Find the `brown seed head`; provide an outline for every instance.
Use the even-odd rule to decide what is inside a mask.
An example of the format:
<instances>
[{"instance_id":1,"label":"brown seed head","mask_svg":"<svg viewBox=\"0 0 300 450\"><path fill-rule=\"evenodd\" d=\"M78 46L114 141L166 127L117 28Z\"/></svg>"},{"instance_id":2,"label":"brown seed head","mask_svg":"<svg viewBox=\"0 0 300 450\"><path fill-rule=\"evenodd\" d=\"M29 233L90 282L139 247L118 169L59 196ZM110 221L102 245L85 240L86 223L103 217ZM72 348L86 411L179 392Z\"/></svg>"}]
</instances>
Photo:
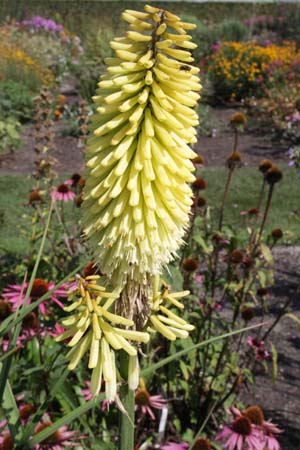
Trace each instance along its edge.
<instances>
[{"instance_id":1,"label":"brown seed head","mask_svg":"<svg viewBox=\"0 0 300 450\"><path fill-rule=\"evenodd\" d=\"M141 406L145 405L149 405L150 400L150 396L149 392L145 389L138 389L136 392L135 396L135 400L136 404Z\"/></svg>"},{"instance_id":2,"label":"brown seed head","mask_svg":"<svg viewBox=\"0 0 300 450\"><path fill-rule=\"evenodd\" d=\"M31 415L36 412L36 407L32 405L28 404L26 404L19 407L19 413L21 418L25 420L29 418L30 416Z\"/></svg>"},{"instance_id":3,"label":"brown seed head","mask_svg":"<svg viewBox=\"0 0 300 450\"><path fill-rule=\"evenodd\" d=\"M12 307L10 303L6 300L4 300L0 299L0 320L3 320L9 316L12 312Z\"/></svg>"},{"instance_id":4,"label":"brown seed head","mask_svg":"<svg viewBox=\"0 0 300 450\"><path fill-rule=\"evenodd\" d=\"M262 288L258 288L257 291L257 295L261 297L263 297L267 295L268 291L266 288L260 287Z\"/></svg>"},{"instance_id":5,"label":"brown seed head","mask_svg":"<svg viewBox=\"0 0 300 450\"><path fill-rule=\"evenodd\" d=\"M252 320L255 316L255 312L253 308L245 306L242 306L240 312L242 319L246 321L247 322Z\"/></svg>"},{"instance_id":6,"label":"brown seed head","mask_svg":"<svg viewBox=\"0 0 300 450\"><path fill-rule=\"evenodd\" d=\"M260 171L264 174L271 168L273 164L271 160L267 159L265 159L261 161L259 165L259 171Z\"/></svg>"},{"instance_id":7,"label":"brown seed head","mask_svg":"<svg viewBox=\"0 0 300 450\"><path fill-rule=\"evenodd\" d=\"M283 237L283 233L281 229L280 228L276 228L271 231L271 236L275 239L277 240L282 238Z\"/></svg>"},{"instance_id":8,"label":"brown seed head","mask_svg":"<svg viewBox=\"0 0 300 450\"><path fill-rule=\"evenodd\" d=\"M234 151L230 153L227 159L227 167L231 169L235 167L239 167L241 164L242 160L242 156L240 152L238 151Z\"/></svg>"},{"instance_id":9,"label":"brown seed head","mask_svg":"<svg viewBox=\"0 0 300 450\"><path fill-rule=\"evenodd\" d=\"M182 265L183 269L187 272L193 272L198 269L199 263L196 259L192 258L188 258L184 260Z\"/></svg>"},{"instance_id":10,"label":"brown seed head","mask_svg":"<svg viewBox=\"0 0 300 450\"><path fill-rule=\"evenodd\" d=\"M257 215L259 214L259 210L257 208L253 207L251 208L249 208L247 212L249 216L250 215Z\"/></svg>"},{"instance_id":11,"label":"brown seed head","mask_svg":"<svg viewBox=\"0 0 300 450\"><path fill-rule=\"evenodd\" d=\"M264 415L262 409L257 405L253 405L245 410L243 413L251 422L251 423L255 425L262 426L264 421Z\"/></svg>"},{"instance_id":12,"label":"brown seed head","mask_svg":"<svg viewBox=\"0 0 300 450\"><path fill-rule=\"evenodd\" d=\"M28 330L31 329L35 330L39 328L39 321L36 314L33 312L32 312L27 315L26 315L22 321L22 324L23 328Z\"/></svg>"},{"instance_id":13,"label":"brown seed head","mask_svg":"<svg viewBox=\"0 0 300 450\"><path fill-rule=\"evenodd\" d=\"M33 283L32 288L30 295L31 297L38 298L42 297L43 295L47 293L49 289L49 285L48 284L45 280L38 278L36 278Z\"/></svg>"},{"instance_id":14,"label":"brown seed head","mask_svg":"<svg viewBox=\"0 0 300 450\"><path fill-rule=\"evenodd\" d=\"M245 269L247 269L251 268L254 264L255 262L253 258L249 256L247 256L247 255L243 257L242 264Z\"/></svg>"},{"instance_id":15,"label":"brown seed head","mask_svg":"<svg viewBox=\"0 0 300 450\"><path fill-rule=\"evenodd\" d=\"M265 178L268 184L273 185L281 180L283 175L282 176L282 171L275 165L274 165L266 172L265 177Z\"/></svg>"},{"instance_id":16,"label":"brown seed head","mask_svg":"<svg viewBox=\"0 0 300 450\"><path fill-rule=\"evenodd\" d=\"M11 435L12 434L5 434L3 438L2 443L1 450L13 450L14 446L13 439Z\"/></svg>"},{"instance_id":17,"label":"brown seed head","mask_svg":"<svg viewBox=\"0 0 300 450\"><path fill-rule=\"evenodd\" d=\"M197 190L205 190L207 187L207 182L202 178L196 178L196 180L192 183L194 184L192 184L196 191Z\"/></svg>"},{"instance_id":18,"label":"brown seed head","mask_svg":"<svg viewBox=\"0 0 300 450\"><path fill-rule=\"evenodd\" d=\"M233 114L230 119L230 124L235 125L245 125L247 122L247 118L243 112L237 112Z\"/></svg>"},{"instance_id":19,"label":"brown seed head","mask_svg":"<svg viewBox=\"0 0 300 450\"><path fill-rule=\"evenodd\" d=\"M192 446L192 450L211 450L211 445L208 439L204 438L198 438L193 447Z\"/></svg>"},{"instance_id":20,"label":"brown seed head","mask_svg":"<svg viewBox=\"0 0 300 450\"><path fill-rule=\"evenodd\" d=\"M83 188L85 185L85 179L82 177L81 176L78 182L78 185L80 189L84 189Z\"/></svg>"},{"instance_id":21,"label":"brown seed head","mask_svg":"<svg viewBox=\"0 0 300 450\"><path fill-rule=\"evenodd\" d=\"M232 427L233 431L243 436L248 436L250 435L252 430L251 426L251 422L249 418L245 416L240 416L233 422Z\"/></svg>"},{"instance_id":22,"label":"brown seed head","mask_svg":"<svg viewBox=\"0 0 300 450\"><path fill-rule=\"evenodd\" d=\"M28 198L29 204L32 204L38 202L42 202L43 200L42 196L41 195L38 190L33 190L29 192Z\"/></svg>"},{"instance_id":23,"label":"brown seed head","mask_svg":"<svg viewBox=\"0 0 300 450\"><path fill-rule=\"evenodd\" d=\"M243 258L243 254L241 250L237 249L235 249L230 253L229 258L230 262L234 264L238 264L242 262Z\"/></svg>"},{"instance_id":24,"label":"brown seed head","mask_svg":"<svg viewBox=\"0 0 300 450\"><path fill-rule=\"evenodd\" d=\"M90 261L84 268L84 277L90 276L93 275L97 275L101 276L103 275L99 269L94 261Z\"/></svg>"},{"instance_id":25,"label":"brown seed head","mask_svg":"<svg viewBox=\"0 0 300 450\"><path fill-rule=\"evenodd\" d=\"M200 208L204 207L206 204L206 199L204 197L200 196L199 196L197 200L197 204L196 206Z\"/></svg>"},{"instance_id":26,"label":"brown seed head","mask_svg":"<svg viewBox=\"0 0 300 450\"><path fill-rule=\"evenodd\" d=\"M204 157L203 159L202 155L198 154L192 161L195 165L203 165L204 163Z\"/></svg>"}]
</instances>

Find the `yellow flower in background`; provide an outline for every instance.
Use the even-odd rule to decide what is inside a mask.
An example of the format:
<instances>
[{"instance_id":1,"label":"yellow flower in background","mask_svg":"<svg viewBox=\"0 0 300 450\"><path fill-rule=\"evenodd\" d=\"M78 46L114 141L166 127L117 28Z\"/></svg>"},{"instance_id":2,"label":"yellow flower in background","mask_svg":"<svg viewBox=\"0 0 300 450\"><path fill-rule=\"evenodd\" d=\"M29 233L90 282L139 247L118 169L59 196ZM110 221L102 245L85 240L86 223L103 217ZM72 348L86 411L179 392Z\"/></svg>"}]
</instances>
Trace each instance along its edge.
<instances>
[{"instance_id":1,"label":"yellow flower in background","mask_svg":"<svg viewBox=\"0 0 300 450\"><path fill-rule=\"evenodd\" d=\"M195 142L198 117L194 110L198 100L201 87L198 76L199 69L192 65L193 59L191 52L196 46L187 31L196 28L193 24L182 22L179 17L165 10L146 5L143 12L126 10L121 17L130 24L125 36L113 39L110 44L115 52L115 57L106 59L107 71L102 77L94 101L98 109L92 120L93 136L89 139L86 157L87 169L83 219L85 230L94 258L113 283L124 285L129 280L144 284L148 282L149 275L158 274L165 265L175 257L188 224L190 208L192 201L192 191L188 184L194 180L192 159L197 155L187 145Z\"/></svg>"}]
</instances>

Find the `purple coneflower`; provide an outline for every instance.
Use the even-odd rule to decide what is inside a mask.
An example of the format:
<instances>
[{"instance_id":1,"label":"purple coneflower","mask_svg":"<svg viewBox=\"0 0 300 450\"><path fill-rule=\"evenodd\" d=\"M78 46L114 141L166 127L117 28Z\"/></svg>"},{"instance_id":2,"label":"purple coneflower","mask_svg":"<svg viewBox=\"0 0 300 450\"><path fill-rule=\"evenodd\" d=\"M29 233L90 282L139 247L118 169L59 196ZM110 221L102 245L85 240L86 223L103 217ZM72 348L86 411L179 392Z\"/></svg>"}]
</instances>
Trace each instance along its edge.
<instances>
[{"instance_id":1,"label":"purple coneflower","mask_svg":"<svg viewBox=\"0 0 300 450\"><path fill-rule=\"evenodd\" d=\"M15 311L18 306L23 304L25 299L26 293L29 283L26 283L18 285L10 285L4 289L2 295L12 306ZM36 278L33 283L29 298L28 299L28 304L32 301L39 299L55 286L55 282L49 282L49 283L42 279ZM69 285L67 283L54 290L50 296L50 299L61 308L65 306L57 299L60 297L64 298L67 297L67 290L69 289ZM40 303L39 308L40 312L45 315L49 312L46 307L47 301L43 301L45 302Z\"/></svg>"},{"instance_id":2,"label":"purple coneflower","mask_svg":"<svg viewBox=\"0 0 300 450\"><path fill-rule=\"evenodd\" d=\"M256 426L251 424L251 422L249 418L241 414L235 418L232 422L224 426L220 432L216 435L216 441L226 441L223 445L223 449L233 450L235 449L242 450L245 443L251 450L264 450L264 443L262 439L262 434L260 430Z\"/></svg>"},{"instance_id":3,"label":"purple coneflower","mask_svg":"<svg viewBox=\"0 0 300 450\"><path fill-rule=\"evenodd\" d=\"M135 409L141 411L144 415L148 414L152 420L155 420L155 416L152 409L156 409L160 410L166 408L166 400L159 395L151 395L146 388L143 378L140 381L140 386L137 390L135 396Z\"/></svg>"},{"instance_id":4,"label":"purple coneflower","mask_svg":"<svg viewBox=\"0 0 300 450\"><path fill-rule=\"evenodd\" d=\"M75 194L69 187L67 183L67 182L61 184L55 188L53 188L50 194L53 200L57 200L66 202L72 200L74 200L75 196Z\"/></svg>"},{"instance_id":5,"label":"purple coneflower","mask_svg":"<svg viewBox=\"0 0 300 450\"><path fill-rule=\"evenodd\" d=\"M47 449L48 450L63 450L70 447L75 447L79 445L79 443L73 441L77 434L76 431L68 431L67 426L63 426L57 430L52 434L34 447L37 450ZM51 421L47 419L47 420L41 422L36 426L35 430L35 434L37 434L46 428L52 425Z\"/></svg>"}]
</instances>

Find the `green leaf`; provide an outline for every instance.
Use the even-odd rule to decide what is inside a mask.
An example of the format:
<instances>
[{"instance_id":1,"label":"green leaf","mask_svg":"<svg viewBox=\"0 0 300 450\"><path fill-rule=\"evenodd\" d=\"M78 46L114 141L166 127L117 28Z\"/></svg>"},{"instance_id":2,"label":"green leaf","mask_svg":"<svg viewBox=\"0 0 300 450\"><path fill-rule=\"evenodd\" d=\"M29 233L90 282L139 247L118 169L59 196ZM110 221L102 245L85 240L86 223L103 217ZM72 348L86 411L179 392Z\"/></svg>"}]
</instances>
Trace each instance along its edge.
<instances>
[{"instance_id":1,"label":"green leaf","mask_svg":"<svg viewBox=\"0 0 300 450\"><path fill-rule=\"evenodd\" d=\"M263 256L267 263L272 264L274 263L274 261L272 253L270 249L266 244L262 243L261 242L260 249L261 251Z\"/></svg>"},{"instance_id":2,"label":"green leaf","mask_svg":"<svg viewBox=\"0 0 300 450\"><path fill-rule=\"evenodd\" d=\"M21 421L17 405L10 384L8 380L6 380L3 395L2 408L5 416L8 422L8 426L11 434L15 440L19 436L20 436L22 432ZM0 362L0 367L2 370L2 365Z\"/></svg>"}]
</instances>

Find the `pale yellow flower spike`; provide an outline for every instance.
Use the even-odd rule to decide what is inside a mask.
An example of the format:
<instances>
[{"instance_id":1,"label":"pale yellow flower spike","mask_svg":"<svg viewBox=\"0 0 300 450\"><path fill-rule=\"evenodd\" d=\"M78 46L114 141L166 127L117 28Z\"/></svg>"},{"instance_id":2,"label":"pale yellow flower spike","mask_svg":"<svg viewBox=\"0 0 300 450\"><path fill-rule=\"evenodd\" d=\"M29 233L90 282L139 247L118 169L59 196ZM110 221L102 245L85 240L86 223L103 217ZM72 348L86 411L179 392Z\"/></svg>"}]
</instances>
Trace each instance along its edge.
<instances>
[{"instance_id":1,"label":"pale yellow flower spike","mask_svg":"<svg viewBox=\"0 0 300 450\"><path fill-rule=\"evenodd\" d=\"M126 10L121 17L130 25L125 36L113 39L110 44L115 53L115 57L106 59L107 71L101 77L94 100L97 110L92 120L93 136L89 138L86 156L87 168L83 220L86 234L95 259L106 274L121 287L130 280L143 284L154 274L158 274L165 265L175 257L189 222L189 214L192 201L192 192L188 184L194 180L192 159L197 155L187 145L196 142L197 113L193 110L197 103L201 87L198 76L199 69L192 65L193 59L191 52L196 46L186 31L194 28L193 24L182 22L178 16L162 9L146 5L145 12ZM185 337L185 330L179 331L156 316L152 325L159 327L161 331L167 329L170 338ZM178 307L180 302L170 295L169 302Z\"/></svg>"},{"instance_id":2,"label":"pale yellow flower spike","mask_svg":"<svg viewBox=\"0 0 300 450\"><path fill-rule=\"evenodd\" d=\"M87 352L89 352L88 367L93 370L90 389L93 395L97 395L100 391L102 376L105 381L107 401L114 401L117 390L117 383L115 361L115 350L123 349L132 358L130 386L135 386L138 369L137 350L129 343L127 339L134 341L147 343L149 339L148 333L128 329L116 328L114 324L133 326L133 321L109 312L107 302L111 305L119 296L119 292L107 292L104 287L98 284L99 276L83 278L77 275L77 289L71 292L69 299L72 304L64 309L72 314L61 321L68 330L57 338L57 342L67 338L71 338L67 345L71 348L67 356L69 360L68 369L74 370Z\"/></svg>"}]
</instances>

